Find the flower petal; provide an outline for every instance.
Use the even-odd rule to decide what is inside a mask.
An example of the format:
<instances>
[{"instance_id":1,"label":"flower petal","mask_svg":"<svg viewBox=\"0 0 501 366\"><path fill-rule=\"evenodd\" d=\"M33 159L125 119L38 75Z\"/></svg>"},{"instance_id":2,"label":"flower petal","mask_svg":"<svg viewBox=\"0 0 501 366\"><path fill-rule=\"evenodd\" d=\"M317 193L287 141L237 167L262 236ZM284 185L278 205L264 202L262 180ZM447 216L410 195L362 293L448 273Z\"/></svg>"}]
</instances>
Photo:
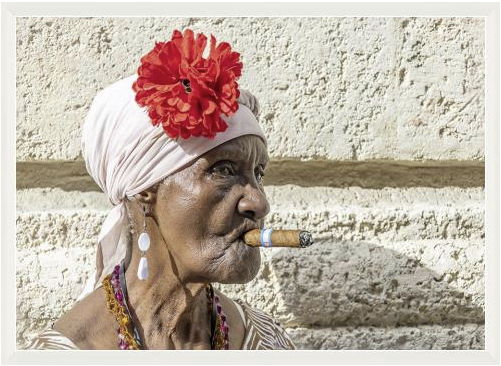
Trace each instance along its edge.
<instances>
[{"instance_id":1,"label":"flower petal","mask_svg":"<svg viewBox=\"0 0 501 366\"><path fill-rule=\"evenodd\" d=\"M170 138L197 136L211 138L228 127L225 121L220 117L221 113L231 116L238 108L237 98L240 94L236 80L240 77L242 66L239 53L232 51L228 42L217 43L215 37L211 35L209 55L205 60L203 53L207 45L207 37L200 33L195 38L192 30L187 29L182 33L178 30L174 30L170 42L156 42L154 48L141 58L141 64L137 71L138 77L132 86L136 101L141 107L146 107L152 123L156 127L159 123Z\"/></svg>"},{"instance_id":2,"label":"flower petal","mask_svg":"<svg viewBox=\"0 0 501 366\"><path fill-rule=\"evenodd\" d=\"M177 109L181 112L187 112L190 108L190 104L186 102L185 103L182 99L178 98L177 105Z\"/></svg>"}]
</instances>

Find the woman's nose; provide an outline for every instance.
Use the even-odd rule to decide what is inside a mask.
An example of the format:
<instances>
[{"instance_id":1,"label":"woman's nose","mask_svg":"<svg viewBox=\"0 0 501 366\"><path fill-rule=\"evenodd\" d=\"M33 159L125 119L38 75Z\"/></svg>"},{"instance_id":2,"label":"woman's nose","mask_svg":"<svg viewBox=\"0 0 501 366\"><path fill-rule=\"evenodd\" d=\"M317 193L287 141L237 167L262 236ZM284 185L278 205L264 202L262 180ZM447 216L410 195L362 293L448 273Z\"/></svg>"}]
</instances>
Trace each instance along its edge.
<instances>
[{"instance_id":1,"label":"woman's nose","mask_svg":"<svg viewBox=\"0 0 501 366\"><path fill-rule=\"evenodd\" d=\"M263 218L269 213L270 207L268 201L266 197L262 191L256 187L252 187L251 185L247 185L244 195L238 202L238 212L242 215L253 220L258 220Z\"/></svg>"}]
</instances>

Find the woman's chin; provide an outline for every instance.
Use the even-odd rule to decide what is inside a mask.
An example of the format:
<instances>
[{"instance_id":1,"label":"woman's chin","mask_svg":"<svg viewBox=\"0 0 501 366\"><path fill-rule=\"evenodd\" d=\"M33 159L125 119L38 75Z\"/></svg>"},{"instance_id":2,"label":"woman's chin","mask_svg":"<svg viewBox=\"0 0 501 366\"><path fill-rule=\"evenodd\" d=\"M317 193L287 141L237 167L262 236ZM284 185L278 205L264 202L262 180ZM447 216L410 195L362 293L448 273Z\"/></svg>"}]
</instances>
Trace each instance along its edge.
<instances>
[{"instance_id":1,"label":"woman's chin","mask_svg":"<svg viewBox=\"0 0 501 366\"><path fill-rule=\"evenodd\" d=\"M251 274L249 273L244 275L240 274L223 279L225 280L218 281L219 283L224 284L245 284L253 280L256 275L258 271L257 270L255 274Z\"/></svg>"},{"instance_id":2,"label":"woman's chin","mask_svg":"<svg viewBox=\"0 0 501 366\"><path fill-rule=\"evenodd\" d=\"M241 243L235 244L235 249L228 254L228 259L225 264L227 267L224 274L218 282L225 284L242 284L247 283L254 279L259 271L261 262L260 252L259 248L253 248Z\"/></svg>"}]
</instances>

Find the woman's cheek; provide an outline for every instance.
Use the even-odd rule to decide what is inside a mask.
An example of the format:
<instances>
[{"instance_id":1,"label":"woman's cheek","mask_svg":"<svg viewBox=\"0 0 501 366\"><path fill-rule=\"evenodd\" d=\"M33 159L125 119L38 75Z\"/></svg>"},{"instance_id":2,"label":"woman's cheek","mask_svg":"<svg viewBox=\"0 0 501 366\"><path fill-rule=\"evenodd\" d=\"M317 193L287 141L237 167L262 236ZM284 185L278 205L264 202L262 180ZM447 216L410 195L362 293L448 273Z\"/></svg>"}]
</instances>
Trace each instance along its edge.
<instances>
[{"instance_id":1,"label":"woman's cheek","mask_svg":"<svg viewBox=\"0 0 501 366\"><path fill-rule=\"evenodd\" d=\"M238 198L231 190L230 192L224 193L218 192L214 194L208 205L209 209L206 214L205 218L208 223L208 233L212 236L216 235L221 236L225 236L234 230L239 228L242 224L243 219L239 220L236 209L238 202Z\"/></svg>"}]
</instances>

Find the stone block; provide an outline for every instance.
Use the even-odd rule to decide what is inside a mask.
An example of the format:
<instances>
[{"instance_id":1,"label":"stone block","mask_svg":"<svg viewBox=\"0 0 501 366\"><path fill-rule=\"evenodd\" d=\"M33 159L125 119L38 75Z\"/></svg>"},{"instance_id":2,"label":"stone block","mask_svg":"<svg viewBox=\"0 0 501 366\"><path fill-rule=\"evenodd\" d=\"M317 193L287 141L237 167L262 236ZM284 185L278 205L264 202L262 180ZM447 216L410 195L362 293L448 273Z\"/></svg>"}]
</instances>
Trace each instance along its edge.
<instances>
[{"instance_id":1,"label":"stone block","mask_svg":"<svg viewBox=\"0 0 501 366\"><path fill-rule=\"evenodd\" d=\"M468 324L451 325L447 324L441 325L425 325L413 327L384 327L380 328L374 327L344 327L312 329L302 328L286 330L293 339L298 349L315 350L483 350L485 346L484 334L485 326L481 324L467 323Z\"/></svg>"},{"instance_id":2,"label":"stone block","mask_svg":"<svg viewBox=\"0 0 501 366\"><path fill-rule=\"evenodd\" d=\"M270 227L295 227L311 230L318 242L307 249L262 249L262 265L258 276L246 285L216 285L231 297L240 298L272 315L286 326L312 329L339 327L391 327L473 323L484 323L484 253L483 188L455 188L367 189L281 186L266 188L273 212L267 222ZM17 191L17 265L18 341L23 343L71 307L84 285L84 281L94 266L97 235L110 205L104 194L95 192L66 192L59 189L31 189Z\"/></svg>"},{"instance_id":3,"label":"stone block","mask_svg":"<svg viewBox=\"0 0 501 366\"><path fill-rule=\"evenodd\" d=\"M262 106L260 121L267 136L272 159L361 161L377 159L412 160L484 160L484 103L483 94L484 72L484 20L480 18L123 18L22 18L17 18L17 160L74 160L80 157L80 129L94 94L107 85L136 71L140 57L151 49L155 41L169 40L173 29L191 28L196 32L213 33L219 41L228 41L242 56L244 67L240 85L256 94Z\"/></svg>"}]
</instances>

